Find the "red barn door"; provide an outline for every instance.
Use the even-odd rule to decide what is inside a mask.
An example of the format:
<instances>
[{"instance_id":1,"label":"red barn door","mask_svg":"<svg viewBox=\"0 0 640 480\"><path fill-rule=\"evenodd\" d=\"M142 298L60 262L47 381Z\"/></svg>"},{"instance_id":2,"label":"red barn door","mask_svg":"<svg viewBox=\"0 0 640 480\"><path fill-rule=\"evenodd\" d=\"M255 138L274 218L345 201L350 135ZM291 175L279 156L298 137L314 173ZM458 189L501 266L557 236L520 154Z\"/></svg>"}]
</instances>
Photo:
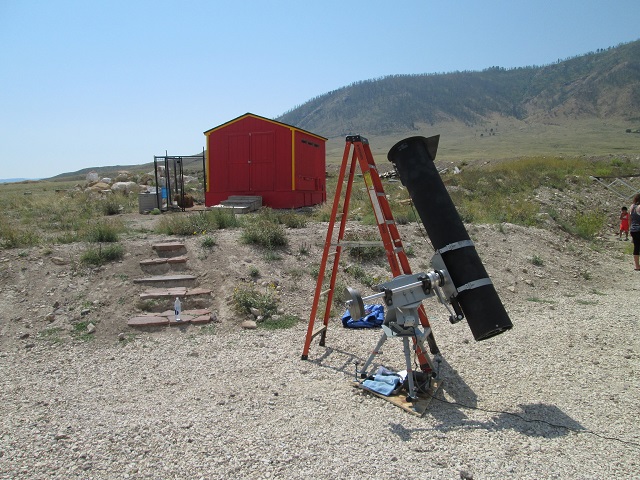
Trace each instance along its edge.
<instances>
[{"instance_id":1,"label":"red barn door","mask_svg":"<svg viewBox=\"0 0 640 480\"><path fill-rule=\"evenodd\" d=\"M240 133L238 134L231 134L227 135L227 143L229 166L228 171L228 181L227 183L229 191L250 191L250 138L248 133Z\"/></svg>"},{"instance_id":2,"label":"red barn door","mask_svg":"<svg viewBox=\"0 0 640 480\"><path fill-rule=\"evenodd\" d=\"M273 191L274 187L275 161L275 136L273 132L227 134L228 157L229 161L228 178L228 187L230 192L258 192Z\"/></svg>"},{"instance_id":3,"label":"red barn door","mask_svg":"<svg viewBox=\"0 0 640 480\"><path fill-rule=\"evenodd\" d=\"M275 141L273 132L250 133L251 141L251 191L274 191L275 160L274 158L275 146Z\"/></svg>"}]
</instances>

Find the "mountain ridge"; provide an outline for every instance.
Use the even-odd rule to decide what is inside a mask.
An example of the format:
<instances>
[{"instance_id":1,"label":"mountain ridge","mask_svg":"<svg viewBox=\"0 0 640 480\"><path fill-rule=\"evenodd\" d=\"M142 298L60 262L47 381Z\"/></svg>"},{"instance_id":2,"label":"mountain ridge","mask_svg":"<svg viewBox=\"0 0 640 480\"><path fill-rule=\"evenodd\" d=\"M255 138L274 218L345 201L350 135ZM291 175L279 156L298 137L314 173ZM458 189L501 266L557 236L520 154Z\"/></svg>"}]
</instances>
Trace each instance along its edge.
<instances>
[{"instance_id":1,"label":"mountain ridge","mask_svg":"<svg viewBox=\"0 0 640 480\"><path fill-rule=\"evenodd\" d=\"M640 40L603 50L589 53L541 67L518 67L510 69L491 67L481 71L468 71L434 74L392 75L376 79L359 81L316 97L275 119L311 131L317 131L330 138L338 137L364 130L371 135L386 135L398 132L404 133L419 129L418 124L434 125L438 123L457 121L469 126L479 125L497 116L506 118L547 123L557 119L616 118L636 122L640 120Z\"/></svg>"}]
</instances>

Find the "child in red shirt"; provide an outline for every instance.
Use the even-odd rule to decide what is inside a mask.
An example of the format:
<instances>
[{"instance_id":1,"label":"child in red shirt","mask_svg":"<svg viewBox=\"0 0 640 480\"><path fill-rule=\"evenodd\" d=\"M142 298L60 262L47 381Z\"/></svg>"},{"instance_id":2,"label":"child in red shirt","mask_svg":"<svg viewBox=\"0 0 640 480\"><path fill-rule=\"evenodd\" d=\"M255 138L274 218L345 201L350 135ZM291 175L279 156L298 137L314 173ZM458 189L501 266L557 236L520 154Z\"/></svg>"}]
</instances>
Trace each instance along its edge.
<instances>
[{"instance_id":1,"label":"child in red shirt","mask_svg":"<svg viewBox=\"0 0 640 480\"><path fill-rule=\"evenodd\" d=\"M619 236L619 240L622 240L622 235L624 231L625 237L625 241L628 241L629 233L629 215L627 207L621 207L620 219Z\"/></svg>"}]
</instances>

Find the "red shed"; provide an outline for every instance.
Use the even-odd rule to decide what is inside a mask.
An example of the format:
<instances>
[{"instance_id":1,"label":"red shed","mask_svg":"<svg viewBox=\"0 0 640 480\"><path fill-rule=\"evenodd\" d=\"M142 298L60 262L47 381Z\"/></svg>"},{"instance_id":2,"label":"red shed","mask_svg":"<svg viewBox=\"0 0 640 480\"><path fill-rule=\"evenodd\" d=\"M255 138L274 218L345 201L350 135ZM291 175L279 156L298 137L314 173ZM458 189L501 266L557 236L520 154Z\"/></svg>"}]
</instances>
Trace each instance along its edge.
<instances>
[{"instance_id":1,"label":"red shed","mask_svg":"<svg viewBox=\"0 0 640 480\"><path fill-rule=\"evenodd\" d=\"M298 128L249 113L247 113L230 121L206 131L206 164L207 190L205 194L205 206L213 206L233 195L248 195L261 196L263 205L273 208L295 208L318 204L326 201L325 167L325 138Z\"/></svg>"}]
</instances>

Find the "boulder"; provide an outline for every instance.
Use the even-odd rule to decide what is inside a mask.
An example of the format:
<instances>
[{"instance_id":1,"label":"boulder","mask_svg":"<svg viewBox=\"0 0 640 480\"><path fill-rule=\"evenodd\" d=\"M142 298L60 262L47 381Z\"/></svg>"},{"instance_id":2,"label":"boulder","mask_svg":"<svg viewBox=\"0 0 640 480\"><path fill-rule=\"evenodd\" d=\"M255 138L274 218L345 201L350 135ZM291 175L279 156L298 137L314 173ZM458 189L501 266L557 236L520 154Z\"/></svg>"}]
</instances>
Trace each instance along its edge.
<instances>
[{"instance_id":1,"label":"boulder","mask_svg":"<svg viewBox=\"0 0 640 480\"><path fill-rule=\"evenodd\" d=\"M133 192L137 192L139 188L137 182L125 181L127 182L121 181L116 181L111 187L112 192L126 193Z\"/></svg>"}]
</instances>

